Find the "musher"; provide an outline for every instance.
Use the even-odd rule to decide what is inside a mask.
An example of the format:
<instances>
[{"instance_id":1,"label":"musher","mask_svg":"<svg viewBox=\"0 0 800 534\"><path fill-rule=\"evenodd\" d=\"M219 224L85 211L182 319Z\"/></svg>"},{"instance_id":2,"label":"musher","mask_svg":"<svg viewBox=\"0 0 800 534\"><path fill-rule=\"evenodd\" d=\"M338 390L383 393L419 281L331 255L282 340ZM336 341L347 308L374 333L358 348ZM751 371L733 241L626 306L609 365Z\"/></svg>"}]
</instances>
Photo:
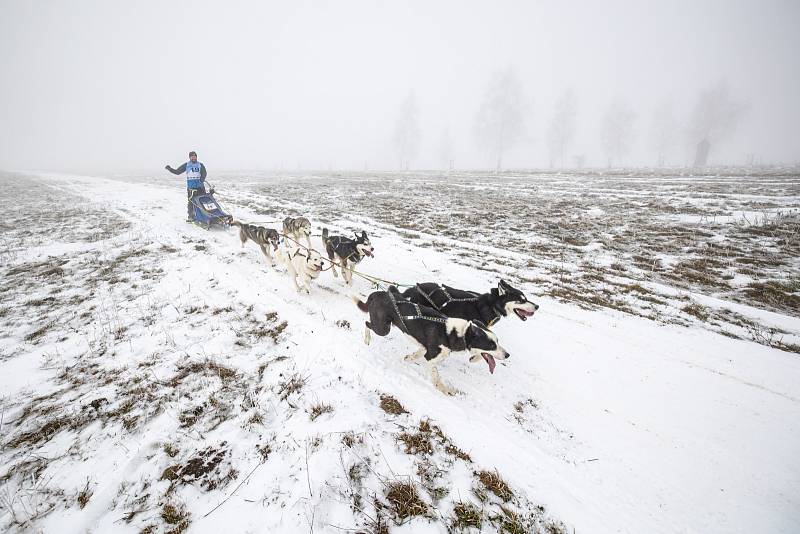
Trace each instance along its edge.
<instances>
[{"instance_id":1,"label":"musher","mask_svg":"<svg viewBox=\"0 0 800 534\"><path fill-rule=\"evenodd\" d=\"M187 207L188 213L187 222L194 222L194 207L191 201L192 196L196 193L201 194L205 192L204 182L208 173L203 163L197 161L197 155L195 151L191 151L189 154L190 161L184 163L174 170L170 165L165 165L165 169L176 175L186 172L187 176L187 196L188 202Z\"/></svg>"}]
</instances>

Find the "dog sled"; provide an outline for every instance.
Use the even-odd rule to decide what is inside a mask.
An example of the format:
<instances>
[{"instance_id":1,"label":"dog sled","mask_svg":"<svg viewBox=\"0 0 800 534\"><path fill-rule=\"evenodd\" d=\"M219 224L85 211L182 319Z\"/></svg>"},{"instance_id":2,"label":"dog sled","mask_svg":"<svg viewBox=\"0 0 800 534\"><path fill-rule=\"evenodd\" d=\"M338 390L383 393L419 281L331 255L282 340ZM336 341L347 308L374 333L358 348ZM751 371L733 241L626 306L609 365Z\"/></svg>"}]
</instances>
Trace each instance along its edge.
<instances>
[{"instance_id":1,"label":"dog sled","mask_svg":"<svg viewBox=\"0 0 800 534\"><path fill-rule=\"evenodd\" d=\"M233 220L232 216L224 211L214 197L214 188L204 183L204 192L195 192L190 199L192 205L194 210L194 223L208 229L214 226L229 227Z\"/></svg>"}]
</instances>

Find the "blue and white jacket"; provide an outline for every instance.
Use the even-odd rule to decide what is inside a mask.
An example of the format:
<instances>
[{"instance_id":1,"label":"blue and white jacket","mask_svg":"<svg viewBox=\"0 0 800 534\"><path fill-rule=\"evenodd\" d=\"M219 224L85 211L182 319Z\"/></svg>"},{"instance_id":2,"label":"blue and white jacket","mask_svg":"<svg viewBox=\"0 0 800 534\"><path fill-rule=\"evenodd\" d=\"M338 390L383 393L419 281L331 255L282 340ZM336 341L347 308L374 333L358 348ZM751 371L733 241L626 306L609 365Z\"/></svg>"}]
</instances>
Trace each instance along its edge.
<instances>
[{"instance_id":1,"label":"blue and white jacket","mask_svg":"<svg viewBox=\"0 0 800 534\"><path fill-rule=\"evenodd\" d=\"M168 170L174 174L178 175L186 172L187 176L187 189L199 189L203 187L203 183L207 175L206 169L203 163L199 162L190 162L184 163L176 169L168 168Z\"/></svg>"}]
</instances>

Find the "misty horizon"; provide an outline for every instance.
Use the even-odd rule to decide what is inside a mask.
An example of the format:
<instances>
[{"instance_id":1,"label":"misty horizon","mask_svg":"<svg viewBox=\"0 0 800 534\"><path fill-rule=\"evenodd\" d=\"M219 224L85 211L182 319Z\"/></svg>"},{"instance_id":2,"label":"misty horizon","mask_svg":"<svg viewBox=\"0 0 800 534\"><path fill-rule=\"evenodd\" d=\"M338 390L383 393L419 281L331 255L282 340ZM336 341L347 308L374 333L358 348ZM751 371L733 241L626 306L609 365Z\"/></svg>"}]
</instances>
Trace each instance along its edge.
<instances>
[{"instance_id":1,"label":"misty horizon","mask_svg":"<svg viewBox=\"0 0 800 534\"><path fill-rule=\"evenodd\" d=\"M800 160L800 64L793 55L800 46L800 4L788 1L593 3L566 6L554 2L434 3L349 2L333 4L302 2L283 4L194 2L123 4L96 1L31 3L0 1L0 102L0 169L148 171L185 161L188 150L196 150L212 174L221 169L346 170L550 168L645 166L681 167L694 165L699 141L710 138L708 165L797 164Z\"/></svg>"}]
</instances>

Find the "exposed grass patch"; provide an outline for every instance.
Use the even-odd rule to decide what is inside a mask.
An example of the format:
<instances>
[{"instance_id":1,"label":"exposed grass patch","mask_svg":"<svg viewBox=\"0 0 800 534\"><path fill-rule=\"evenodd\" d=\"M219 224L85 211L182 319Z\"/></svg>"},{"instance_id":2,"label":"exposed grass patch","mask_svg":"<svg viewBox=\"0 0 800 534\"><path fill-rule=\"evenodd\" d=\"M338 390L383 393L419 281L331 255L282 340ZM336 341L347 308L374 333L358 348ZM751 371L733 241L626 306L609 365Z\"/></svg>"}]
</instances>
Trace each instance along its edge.
<instances>
[{"instance_id":1,"label":"exposed grass patch","mask_svg":"<svg viewBox=\"0 0 800 534\"><path fill-rule=\"evenodd\" d=\"M223 383L227 383L237 378L237 371L212 360L206 360L198 362L190 362L180 365L176 374L169 380L169 385L174 388L181 384L187 377L199 375L217 376Z\"/></svg>"},{"instance_id":2,"label":"exposed grass patch","mask_svg":"<svg viewBox=\"0 0 800 534\"><path fill-rule=\"evenodd\" d=\"M409 413L395 398L387 394L380 394L380 407L387 413L395 415L400 415L405 413Z\"/></svg>"},{"instance_id":3,"label":"exposed grass patch","mask_svg":"<svg viewBox=\"0 0 800 534\"><path fill-rule=\"evenodd\" d=\"M504 502L510 501L514 496L513 492L505 481L500 476L497 472L483 470L475 473L475 474L482 485L485 489L492 492Z\"/></svg>"},{"instance_id":4,"label":"exposed grass patch","mask_svg":"<svg viewBox=\"0 0 800 534\"><path fill-rule=\"evenodd\" d=\"M795 294L797 290L790 285L779 280L770 280L763 282L752 282L743 290L743 294L748 298L782 311L788 311L795 316L800 316L800 295Z\"/></svg>"},{"instance_id":5,"label":"exposed grass patch","mask_svg":"<svg viewBox=\"0 0 800 534\"><path fill-rule=\"evenodd\" d=\"M430 433L422 432L410 433L404 432L397 435L397 439L405 445L404 453L413 455L422 454L428 455L434 452L432 443Z\"/></svg>"},{"instance_id":6,"label":"exposed grass patch","mask_svg":"<svg viewBox=\"0 0 800 534\"><path fill-rule=\"evenodd\" d=\"M227 442L222 442L217 448L209 447L197 453L184 464L175 464L168 467L163 471L160 480L168 480L172 485L197 484L205 490L210 491L228 483L239 474L236 470L230 469L223 475L221 465L231 452L226 448Z\"/></svg>"},{"instance_id":7,"label":"exposed grass patch","mask_svg":"<svg viewBox=\"0 0 800 534\"><path fill-rule=\"evenodd\" d=\"M386 497L395 521L398 525L404 522L408 519L417 516L427 516L428 512L428 505L420 499L419 493L415 485L409 482L392 482L387 486Z\"/></svg>"},{"instance_id":8,"label":"exposed grass patch","mask_svg":"<svg viewBox=\"0 0 800 534\"><path fill-rule=\"evenodd\" d=\"M266 443L268 444L261 445L257 445L257 447L256 448L263 461L266 461L269 457L272 451L270 444Z\"/></svg>"},{"instance_id":9,"label":"exposed grass patch","mask_svg":"<svg viewBox=\"0 0 800 534\"><path fill-rule=\"evenodd\" d=\"M172 443L164 443L163 446L164 453L173 458L178 455L179 451L178 447Z\"/></svg>"},{"instance_id":10,"label":"exposed grass patch","mask_svg":"<svg viewBox=\"0 0 800 534\"><path fill-rule=\"evenodd\" d=\"M238 337L236 344L243 346L248 346L253 343L257 343L263 339L271 339L274 343L278 343L281 336L289 325L286 321L280 321L277 312L271 312L266 314L264 323L252 318L247 319L246 326L243 330L237 331Z\"/></svg>"},{"instance_id":11,"label":"exposed grass patch","mask_svg":"<svg viewBox=\"0 0 800 534\"><path fill-rule=\"evenodd\" d=\"M47 442L60 432L64 430L77 430L86 425L89 420L87 416L79 412L73 415L67 415L61 414L41 422L41 426L29 431L21 433L7 443L7 446L14 448L39 446Z\"/></svg>"},{"instance_id":12,"label":"exposed grass patch","mask_svg":"<svg viewBox=\"0 0 800 534\"><path fill-rule=\"evenodd\" d=\"M281 400L285 400L294 393L301 391L306 384L306 378L301 375L296 373L286 379L282 382L278 384L278 394Z\"/></svg>"},{"instance_id":13,"label":"exposed grass patch","mask_svg":"<svg viewBox=\"0 0 800 534\"><path fill-rule=\"evenodd\" d=\"M88 479L86 485L82 491L77 495L76 500L80 508L83 509L89 501L92 496L93 492L89 491L89 483Z\"/></svg>"},{"instance_id":14,"label":"exposed grass patch","mask_svg":"<svg viewBox=\"0 0 800 534\"><path fill-rule=\"evenodd\" d=\"M357 435L352 432L346 432L342 437L342 442L346 447L351 448L356 444L363 444L364 440L363 435Z\"/></svg>"},{"instance_id":15,"label":"exposed grass patch","mask_svg":"<svg viewBox=\"0 0 800 534\"><path fill-rule=\"evenodd\" d=\"M468 528L474 528L480 530L483 522L483 515L480 509L471 503L461 501L454 505L453 514L450 524L451 528L458 531L462 531Z\"/></svg>"},{"instance_id":16,"label":"exposed grass patch","mask_svg":"<svg viewBox=\"0 0 800 534\"><path fill-rule=\"evenodd\" d=\"M333 407L327 404L320 402L312 405L308 412L310 417L310 421L315 421L317 418L326 413L331 413L334 411Z\"/></svg>"},{"instance_id":17,"label":"exposed grass patch","mask_svg":"<svg viewBox=\"0 0 800 534\"><path fill-rule=\"evenodd\" d=\"M38 339L51 330L52 330L55 325L55 321L51 321L46 323L24 337L24 341L30 342L34 341Z\"/></svg>"},{"instance_id":18,"label":"exposed grass patch","mask_svg":"<svg viewBox=\"0 0 800 534\"><path fill-rule=\"evenodd\" d=\"M706 322L711 315L711 311L706 307L696 303L692 303L684 306L681 310L686 313L695 317L701 321Z\"/></svg>"},{"instance_id":19,"label":"exposed grass patch","mask_svg":"<svg viewBox=\"0 0 800 534\"><path fill-rule=\"evenodd\" d=\"M175 504L167 501L163 506L160 512L160 516L167 525L169 529L169 534L181 534L189 527L190 521L189 522L190 515L183 504Z\"/></svg>"}]
</instances>

